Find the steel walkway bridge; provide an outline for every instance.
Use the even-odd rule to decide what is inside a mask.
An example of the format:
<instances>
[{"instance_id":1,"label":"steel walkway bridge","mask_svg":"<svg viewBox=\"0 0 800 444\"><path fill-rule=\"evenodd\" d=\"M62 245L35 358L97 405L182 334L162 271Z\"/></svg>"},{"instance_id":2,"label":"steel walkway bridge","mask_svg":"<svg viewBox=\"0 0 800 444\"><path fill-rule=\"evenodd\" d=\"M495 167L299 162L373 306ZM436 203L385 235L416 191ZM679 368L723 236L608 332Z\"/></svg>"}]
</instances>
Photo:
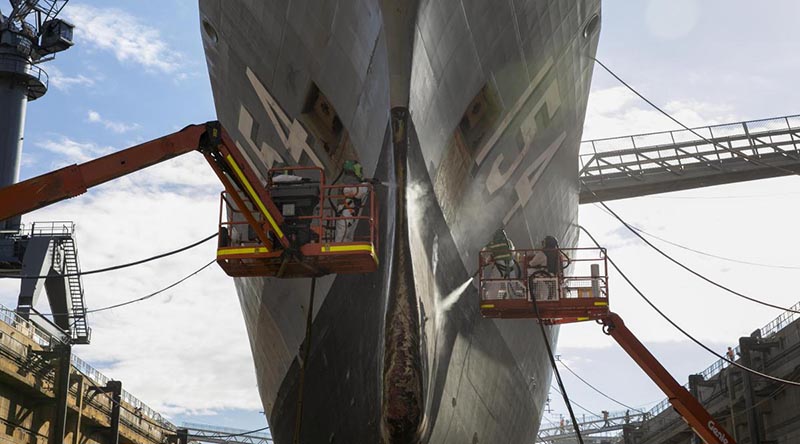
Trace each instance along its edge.
<instances>
[{"instance_id":1,"label":"steel walkway bridge","mask_svg":"<svg viewBox=\"0 0 800 444\"><path fill-rule=\"evenodd\" d=\"M607 418L594 415L582 418L578 425L585 443L615 442L619 435L611 433L620 431L627 426L634 427L641 425L649 414L646 412L631 411L627 412L611 412ZM549 443L569 444L575 440L575 433L572 424L566 423L562 425L540 429L536 442L542 444Z\"/></svg>"},{"instance_id":2,"label":"steel walkway bridge","mask_svg":"<svg viewBox=\"0 0 800 444\"><path fill-rule=\"evenodd\" d=\"M680 130L587 141L581 143L579 178L581 182L580 204L610 200L788 175L792 171L800 173L800 115L783 117L703 127L693 129L701 137L687 130Z\"/></svg>"},{"instance_id":3,"label":"steel walkway bridge","mask_svg":"<svg viewBox=\"0 0 800 444\"><path fill-rule=\"evenodd\" d=\"M178 443L189 443L193 442L221 444L272 444L272 436L268 433L251 432L246 430L202 424L184 422L182 426L178 428L177 433Z\"/></svg>"}]
</instances>

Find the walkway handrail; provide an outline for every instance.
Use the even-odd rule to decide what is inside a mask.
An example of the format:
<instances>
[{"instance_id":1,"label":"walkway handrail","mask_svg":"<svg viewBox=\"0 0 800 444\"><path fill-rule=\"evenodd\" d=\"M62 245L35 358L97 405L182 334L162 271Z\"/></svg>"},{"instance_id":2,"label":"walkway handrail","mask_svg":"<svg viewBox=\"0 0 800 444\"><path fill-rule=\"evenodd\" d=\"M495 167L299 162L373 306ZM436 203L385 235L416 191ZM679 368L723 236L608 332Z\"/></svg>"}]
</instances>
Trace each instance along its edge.
<instances>
[{"instance_id":1,"label":"walkway handrail","mask_svg":"<svg viewBox=\"0 0 800 444\"><path fill-rule=\"evenodd\" d=\"M800 318L797 312L800 311L800 301L788 309L793 311L786 311L772 320L759 330L761 338L768 338L776 334L796 320ZM720 358L698 374L702 375L706 381L721 372L722 369L729 365L728 361ZM665 399L658 403L648 411L651 418L659 414L670 407L669 399ZM733 350L737 356L741 350L738 345ZM688 383L684 386L688 389Z\"/></svg>"},{"instance_id":2,"label":"walkway handrail","mask_svg":"<svg viewBox=\"0 0 800 444\"><path fill-rule=\"evenodd\" d=\"M16 311L0 305L0 321L10 326L18 332L31 339L42 347L48 347L61 341L48 332L40 328L34 323L19 316ZM159 413L123 389L122 395L122 399L133 407L140 409L142 415L150 418L164 427L171 430L175 429L174 425L168 421ZM93 367L74 354L71 354L71 363L79 373L82 373L99 386L105 386L110 379L98 370Z\"/></svg>"}]
</instances>

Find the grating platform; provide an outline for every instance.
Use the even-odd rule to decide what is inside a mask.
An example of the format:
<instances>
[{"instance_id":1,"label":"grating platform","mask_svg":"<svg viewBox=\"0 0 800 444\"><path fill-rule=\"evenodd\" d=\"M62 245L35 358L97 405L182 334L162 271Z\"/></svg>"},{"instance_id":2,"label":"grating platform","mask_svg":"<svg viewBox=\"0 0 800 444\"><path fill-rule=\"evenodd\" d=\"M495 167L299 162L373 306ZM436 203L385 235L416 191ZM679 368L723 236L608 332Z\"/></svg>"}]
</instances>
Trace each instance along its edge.
<instances>
[{"instance_id":1,"label":"grating platform","mask_svg":"<svg viewBox=\"0 0 800 444\"><path fill-rule=\"evenodd\" d=\"M703 139L687 130L670 131L581 142L579 178L581 182L580 204L611 200L782 176L791 174L772 167L800 172L800 115L711 126L694 129Z\"/></svg>"}]
</instances>

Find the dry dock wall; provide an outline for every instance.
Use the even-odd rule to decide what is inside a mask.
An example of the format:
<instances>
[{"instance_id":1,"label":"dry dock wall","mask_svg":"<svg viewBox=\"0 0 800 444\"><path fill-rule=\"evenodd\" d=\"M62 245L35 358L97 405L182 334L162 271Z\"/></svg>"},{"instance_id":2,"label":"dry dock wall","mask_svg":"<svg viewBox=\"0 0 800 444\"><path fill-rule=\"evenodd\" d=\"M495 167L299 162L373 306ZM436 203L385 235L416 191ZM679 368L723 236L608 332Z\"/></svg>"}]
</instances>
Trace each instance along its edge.
<instances>
[{"instance_id":1,"label":"dry dock wall","mask_svg":"<svg viewBox=\"0 0 800 444\"><path fill-rule=\"evenodd\" d=\"M105 387L109 380L75 356L59 357L55 346L57 341L46 333L18 316L11 310L0 307L0 444L155 444L166 443L175 427L125 391L120 400L120 416L118 441L110 431L113 403L110 396L97 390L98 387ZM62 443L50 437L56 413L56 371L59 359L71 359L66 418L66 432Z\"/></svg>"},{"instance_id":2,"label":"dry dock wall","mask_svg":"<svg viewBox=\"0 0 800 444\"><path fill-rule=\"evenodd\" d=\"M748 373L724 361L719 361L701 373L690 376L687 388L696 395L710 413L733 435L738 444L800 444L800 387L777 383ZM763 328L755 331L748 337L740 338L737 350L736 362L765 374L792 381L800 381L800 316L788 311ZM625 430L624 444L695 444L694 437L687 424L665 403L651 410L649 419L637 429ZM800 303L791 308L800 311Z\"/></svg>"}]
</instances>

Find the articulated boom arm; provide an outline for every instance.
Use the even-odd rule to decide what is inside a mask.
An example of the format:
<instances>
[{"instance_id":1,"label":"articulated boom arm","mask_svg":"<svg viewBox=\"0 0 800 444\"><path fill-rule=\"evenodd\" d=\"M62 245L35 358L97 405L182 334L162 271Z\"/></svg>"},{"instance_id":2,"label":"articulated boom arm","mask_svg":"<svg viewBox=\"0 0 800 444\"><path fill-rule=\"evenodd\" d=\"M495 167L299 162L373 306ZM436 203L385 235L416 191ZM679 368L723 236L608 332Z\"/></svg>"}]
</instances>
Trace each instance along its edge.
<instances>
[{"instance_id":1,"label":"articulated boom arm","mask_svg":"<svg viewBox=\"0 0 800 444\"><path fill-rule=\"evenodd\" d=\"M206 130L206 125L191 125L175 133L78 165L76 164L0 189L0 220L27 213L84 193L90 188L197 149L198 142Z\"/></svg>"},{"instance_id":2,"label":"articulated boom arm","mask_svg":"<svg viewBox=\"0 0 800 444\"><path fill-rule=\"evenodd\" d=\"M201 152L225 188L220 215L220 233L216 261L230 276L314 277L332 273L362 273L375 271L377 267L378 210L371 182L354 185L326 185L323 169L315 167L281 167L279 171L270 170L263 179L246 156L217 121L199 125L191 125L178 132L81 164L67 167L0 189L0 221L82 194L92 187L195 150ZM364 234L355 229L360 220ZM282 176L280 181L272 181L274 175Z\"/></svg>"},{"instance_id":3,"label":"articulated boom arm","mask_svg":"<svg viewBox=\"0 0 800 444\"><path fill-rule=\"evenodd\" d=\"M84 193L90 188L195 150L203 154L239 208L246 208L245 200L250 201L255 210L263 214L269 224L260 224L250 212L243 213L264 245L271 247L273 243L267 233L271 231L285 248L289 245L280 227L283 223L283 219L255 172L250 168L246 159L217 121L198 125L191 125L179 131L79 165L75 164L16 184L0 189L0 220L32 211Z\"/></svg>"},{"instance_id":4,"label":"articulated boom arm","mask_svg":"<svg viewBox=\"0 0 800 444\"><path fill-rule=\"evenodd\" d=\"M609 312L607 316L601 319L605 332L614 338L617 342L639 366L659 387L667 396L671 404L695 432L699 436L708 444L735 444L735 440L728 433L684 387L680 385L625 325L621 318L613 312Z\"/></svg>"},{"instance_id":5,"label":"articulated boom arm","mask_svg":"<svg viewBox=\"0 0 800 444\"><path fill-rule=\"evenodd\" d=\"M617 342L666 395L673 406L699 437L709 444L735 444L735 440L724 429L686 389L680 385L625 325L621 317L609 310L609 299L606 249L602 248L588 248L525 250L487 249L481 251L478 258L479 272L480 309L483 317L505 319L536 319L540 322L548 325L573 323L593 320L603 324L603 331L614 338ZM565 276L537 267L535 262L540 253L546 256L548 252L561 261L568 257L571 263L571 275Z\"/></svg>"}]
</instances>

